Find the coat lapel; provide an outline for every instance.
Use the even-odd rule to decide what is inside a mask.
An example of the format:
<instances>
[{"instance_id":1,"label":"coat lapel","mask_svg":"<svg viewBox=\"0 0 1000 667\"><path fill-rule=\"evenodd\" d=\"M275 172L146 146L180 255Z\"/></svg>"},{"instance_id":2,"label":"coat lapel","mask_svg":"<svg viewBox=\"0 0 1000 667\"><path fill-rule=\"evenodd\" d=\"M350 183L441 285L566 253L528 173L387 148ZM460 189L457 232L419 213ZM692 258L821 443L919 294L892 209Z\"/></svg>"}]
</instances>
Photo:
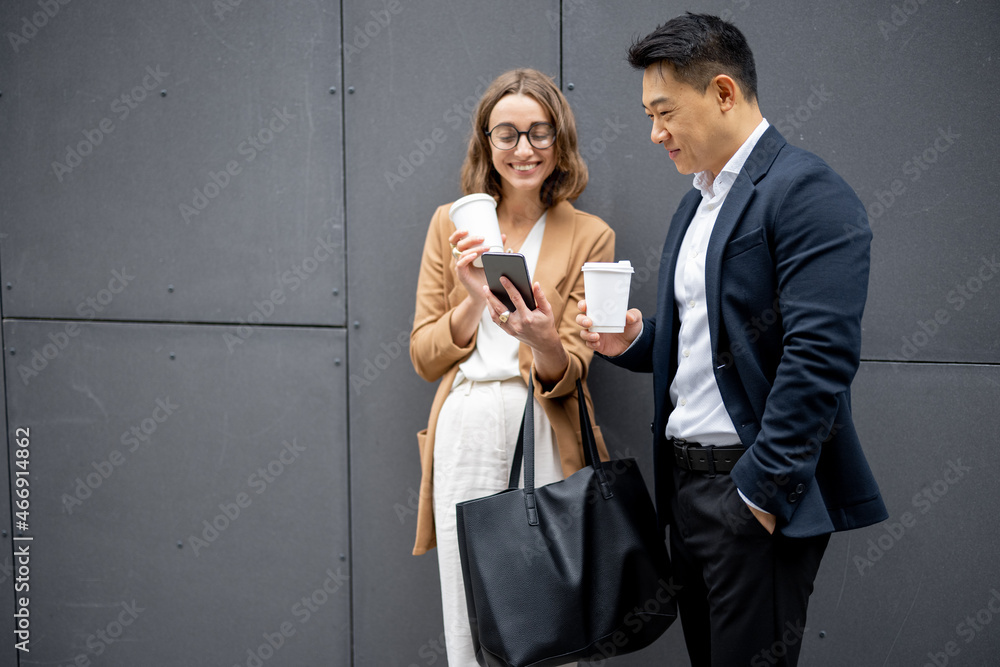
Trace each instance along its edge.
<instances>
[{"instance_id":1,"label":"coat lapel","mask_svg":"<svg viewBox=\"0 0 1000 667\"><path fill-rule=\"evenodd\" d=\"M718 355L719 329L721 318L721 284L722 260L729 240L754 194L756 184L764 177L780 149L786 142L772 125L761 136L737 177L725 200L716 220L708 246L705 271L706 295L713 359Z\"/></svg>"},{"instance_id":2,"label":"coat lapel","mask_svg":"<svg viewBox=\"0 0 1000 667\"><path fill-rule=\"evenodd\" d=\"M692 190L684 197L674 215L670 226L668 230L661 259L659 295L658 309L660 313L673 313L675 285L674 279L680 246L701 201L701 194L696 190Z\"/></svg>"},{"instance_id":3,"label":"coat lapel","mask_svg":"<svg viewBox=\"0 0 1000 667\"><path fill-rule=\"evenodd\" d=\"M667 397L668 389L676 367L676 357L673 353L675 318L674 291L674 278L680 245L697 209L702 196L695 190L691 190L682 200L672 219L665 240L660 262L658 285L658 299L656 315L656 326L658 334L654 339L654 363L661 369L654 374L654 392L656 404L662 406L670 406ZM657 410L657 415L663 423L656 422L657 433L662 433L669 407L664 411Z\"/></svg>"},{"instance_id":4,"label":"coat lapel","mask_svg":"<svg viewBox=\"0 0 1000 667\"><path fill-rule=\"evenodd\" d=\"M574 215L574 208L569 202L563 201L549 209L546 218L545 228L534 273L531 278L539 283L552 308L556 323L560 322L566 305L561 293L565 282L573 271L579 272L583 267L570 267L572 246L575 232ZM533 358L531 349L523 343L519 347L519 364L523 377L527 380ZM536 393L542 393L542 387L536 382L535 389Z\"/></svg>"},{"instance_id":5,"label":"coat lapel","mask_svg":"<svg viewBox=\"0 0 1000 667\"><path fill-rule=\"evenodd\" d=\"M715 222L706 255L705 277L706 297L713 361L716 357L718 352L721 305L721 271L722 259L726 245L754 192L754 186L747 175L741 171L729 192Z\"/></svg>"},{"instance_id":6,"label":"coat lapel","mask_svg":"<svg viewBox=\"0 0 1000 667\"><path fill-rule=\"evenodd\" d=\"M579 272L583 267L569 267L575 229L574 222L574 209L569 202L564 201L549 209L538 259L532 280L540 283L547 297L561 288L563 283L569 276Z\"/></svg>"}]
</instances>

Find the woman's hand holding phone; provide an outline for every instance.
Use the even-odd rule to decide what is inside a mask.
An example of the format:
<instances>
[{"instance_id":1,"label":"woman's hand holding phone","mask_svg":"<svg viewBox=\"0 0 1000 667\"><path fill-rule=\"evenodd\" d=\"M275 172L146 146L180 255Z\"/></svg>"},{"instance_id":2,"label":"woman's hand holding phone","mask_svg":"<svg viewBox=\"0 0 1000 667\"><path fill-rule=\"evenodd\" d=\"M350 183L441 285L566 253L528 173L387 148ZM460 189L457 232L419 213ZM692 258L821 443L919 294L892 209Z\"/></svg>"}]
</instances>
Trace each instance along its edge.
<instances>
[{"instance_id":1,"label":"woman's hand holding phone","mask_svg":"<svg viewBox=\"0 0 1000 667\"><path fill-rule=\"evenodd\" d=\"M516 310L510 311L490 290L489 286L484 286L483 291L492 320L508 334L530 347L533 352L535 371L541 381L546 384L555 383L568 366L568 358L559 336L552 308L538 282L532 283L532 294L536 305L536 309L530 309L512 281L503 276L499 278ZM509 313L505 321L501 321L501 316L505 313Z\"/></svg>"}]
</instances>

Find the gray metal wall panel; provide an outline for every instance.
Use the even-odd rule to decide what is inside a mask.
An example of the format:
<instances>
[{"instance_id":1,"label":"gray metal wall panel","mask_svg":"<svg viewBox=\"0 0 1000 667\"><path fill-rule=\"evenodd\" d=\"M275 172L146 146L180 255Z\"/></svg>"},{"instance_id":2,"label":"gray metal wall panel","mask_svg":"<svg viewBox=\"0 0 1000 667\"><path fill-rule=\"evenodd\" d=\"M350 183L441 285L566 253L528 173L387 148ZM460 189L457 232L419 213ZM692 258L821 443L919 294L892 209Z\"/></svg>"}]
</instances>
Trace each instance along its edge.
<instances>
[{"instance_id":1,"label":"gray metal wall panel","mask_svg":"<svg viewBox=\"0 0 1000 667\"><path fill-rule=\"evenodd\" d=\"M58 11L27 43L0 59L0 113L5 121L0 126L0 211L6 236L2 248L5 315L9 317L61 317L93 319L342 324L344 311L343 214L339 21L338 5L307 3L204 3L182 6L145 2L57 5ZM34 0L4 3L0 20L6 33L40 10ZM83 157L66 158L71 149Z\"/></svg>"},{"instance_id":2,"label":"gray metal wall panel","mask_svg":"<svg viewBox=\"0 0 1000 667\"><path fill-rule=\"evenodd\" d=\"M4 442L7 446L4 456L0 456L0 609L10 610L13 615L15 607L17 579L16 562L13 556L14 548L13 533L12 496L9 484L10 472L9 463L17 447L17 440L14 430L7 434L6 409L0 412L0 427L5 435ZM6 665L16 665L18 660L15 645L15 619L0 615L2 629L0 639L0 662ZM6 387L0 384L0 404L6 405ZM27 465L30 473L30 459ZM5 364L5 360L0 360L0 364ZM27 450L31 451L30 443Z\"/></svg>"},{"instance_id":3,"label":"gray metal wall panel","mask_svg":"<svg viewBox=\"0 0 1000 667\"><path fill-rule=\"evenodd\" d=\"M996 623L1000 600L1000 580L995 557L1000 545L996 517L1000 510L997 481L1000 471L995 452L1000 423L996 407L1000 398L1000 370L991 366L864 363L855 382L852 399L857 427L886 501L891 518L879 525L834 536L824 560L810 607L809 629L805 637L803 667L815 665L904 666L929 664L929 654L938 655L936 664L993 665L1000 654L1000 627Z\"/></svg>"},{"instance_id":4,"label":"gray metal wall panel","mask_svg":"<svg viewBox=\"0 0 1000 667\"><path fill-rule=\"evenodd\" d=\"M345 373L345 332L304 328L262 328L232 353L225 338L236 334L233 327L119 324L73 324L63 321L6 321L8 411L11 423L32 427L32 645L20 664L64 664L80 656L104 664L243 664L274 651L274 664L350 665L349 564ZM22 376L21 364L30 364L33 349L53 358L35 376ZM68 344L56 353L52 337L69 332ZM99 631L121 640L105 643Z\"/></svg>"},{"instance_id":5,"label":"gray metal wall panel","mask_svg":"<svg viewBox=\"0 0 1000 667\"><path fill-rule=\"evenodd\" d=\"M434 387L414 375L406 346L412 319L416 278L427 227L435 207L461 196L457 178L469 136L469 114L490 81L501 72L517 66L531 66L557 76L559 67L558 34L546 14L558 19L558 1L460 4L442 1L386 3L376 0L344 3L345 85L356 90L345 98L349 272L349 321L361 327L350 331L353 543L357 581L365 583L354 588L355 665L376 667L442 664L440 601L435 553L418 558L410 556L415 532L414 500L420 476L415 433L425 426Z\"/></svg>"},{"instance_id":6,"label":"gray metal wall panel","mask_svg":"<svg viewBox=\"0 0 1000 667\"><path fill-rule=\"evenodd\" d=\"M1000 19L1000 6L921 3L915 13L901 12L902 3L852 3L850 9L834 3L811 6L809 19L774 11L769 30L793 35L788 41L762 40L782 66L770 69L779 106L764 109L785 123L787 138L823 156L850 182L866 205L874 234L870 298L865 320L865 357L875 359L998 362L1000 347L995 325L1000 281L978 282L981 267L990 278L1000 271L992 255L1000 244L1000 233L987 211L997 210L998 135L981 131L993 121L986 105L968 105L968 90L995 76L990 60L1000 44L993 28ZM815 89L823 89L829 100L811 96ZM987 95L993 103L999 100L994 86Z\"/></svg>"}]
</instances>

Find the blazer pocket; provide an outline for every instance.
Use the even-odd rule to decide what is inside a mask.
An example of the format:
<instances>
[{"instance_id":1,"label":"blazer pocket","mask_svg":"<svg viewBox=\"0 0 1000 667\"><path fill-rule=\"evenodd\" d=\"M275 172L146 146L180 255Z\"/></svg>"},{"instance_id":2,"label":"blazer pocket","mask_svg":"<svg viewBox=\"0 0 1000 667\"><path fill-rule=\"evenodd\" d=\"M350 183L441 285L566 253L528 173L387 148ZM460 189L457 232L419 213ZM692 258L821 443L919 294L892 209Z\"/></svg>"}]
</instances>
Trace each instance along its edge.
<instances>
[{"instance_id":1,"label":"blazer pocket","mask_svg":"<svg viewBox=\"0 0 1000 667\"><path fill-rule=\"evenodd\" d=\"M731 240L727 243L723 259L725 261L765 243L765 235L763 226L747 234Z\"/></svg>"}]
</instances>

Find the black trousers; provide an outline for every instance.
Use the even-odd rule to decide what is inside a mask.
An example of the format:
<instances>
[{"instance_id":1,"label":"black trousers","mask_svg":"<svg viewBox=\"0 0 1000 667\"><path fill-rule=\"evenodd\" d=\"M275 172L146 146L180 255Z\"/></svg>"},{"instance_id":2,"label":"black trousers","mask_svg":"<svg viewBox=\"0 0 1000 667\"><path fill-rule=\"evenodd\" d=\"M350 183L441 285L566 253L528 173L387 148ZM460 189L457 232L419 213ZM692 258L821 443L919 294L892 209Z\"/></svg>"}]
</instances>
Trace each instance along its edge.
<instances>
[{"instance_id":1,"label":"black trousers","mask_svg":"<svg viewBox=\"0 0 1000 667\"><path fill-rule=\"evenodd\" d=\"M677 598L685 640L693 667L795 667L805 632L807 602L830 535L799 539L769 534L748 509L728 474L709 475L674 468L674 493L671 504L670 553L678 582L682 587Z\"/></svg>"}]
</instances>

